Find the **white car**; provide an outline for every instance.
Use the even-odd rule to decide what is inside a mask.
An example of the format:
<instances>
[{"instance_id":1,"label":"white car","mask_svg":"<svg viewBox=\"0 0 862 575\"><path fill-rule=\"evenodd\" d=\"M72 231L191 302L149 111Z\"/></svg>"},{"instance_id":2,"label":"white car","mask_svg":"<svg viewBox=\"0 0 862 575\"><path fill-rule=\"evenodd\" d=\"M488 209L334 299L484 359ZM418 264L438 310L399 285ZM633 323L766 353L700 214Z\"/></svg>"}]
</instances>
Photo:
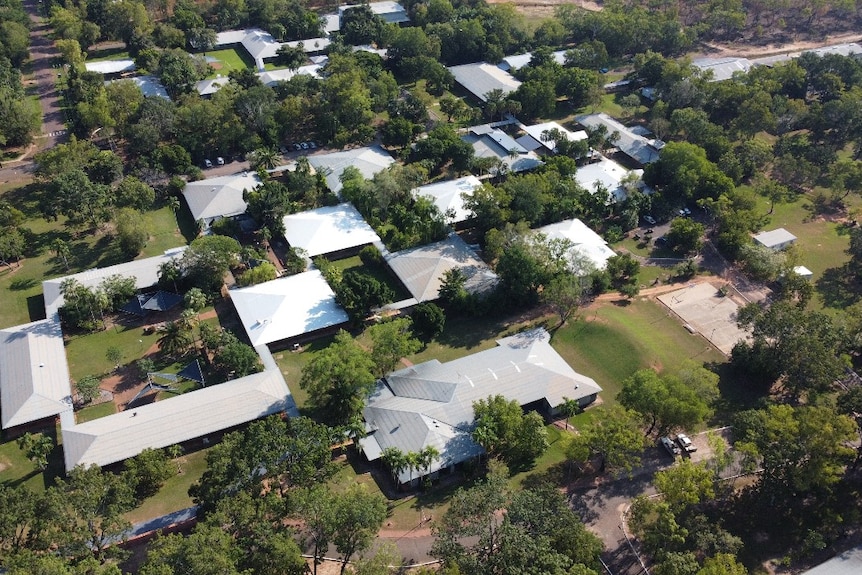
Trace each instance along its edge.
<instances>
[{"instance_id":1,"label":"white car","mask_svg":"<svg viewBox=\"0 0 862 575\"><path fill-rule=\"evenodd\" d=\"M684 451L688 453L696 452L697 448L688 436L681 433L676 435L676 441L680 448Z\"/></svg>"},{"instance_id":2,"label":"white car","mask_svg":"<svg viewBox=\"0 0 862 575\"><path fill-rule=\"evenodd\" d=\"M642 219L651 225L655 225L656 224L656 220L650 215L644 215Z\"/></svg>"}]
</instances>

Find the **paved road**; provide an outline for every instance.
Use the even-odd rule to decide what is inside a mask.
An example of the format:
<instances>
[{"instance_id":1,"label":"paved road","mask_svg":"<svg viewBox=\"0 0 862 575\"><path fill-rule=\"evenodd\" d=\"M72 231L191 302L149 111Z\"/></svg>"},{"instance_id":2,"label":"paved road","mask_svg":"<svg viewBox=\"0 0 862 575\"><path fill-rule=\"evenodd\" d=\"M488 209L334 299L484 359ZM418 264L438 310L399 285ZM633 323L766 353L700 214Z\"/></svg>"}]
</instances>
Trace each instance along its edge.
<instances>
[{"instance_id":1,"label":"paved road","mask_svg":"<svg viewBox=\"0 0 862 575\"><path fill-rule=\"evenodd\" d=\"M30 51L30 57L32 73L32 80L35 84L43 115L41 132L43 141L41 143L43 148L53 147L56 143L64 141L67 137L63 114L59 101L60 95L56 88L56 82L58 75L62 72L60 54L49 35L48 23L39 15L37 0L24 0L24 8L28 13L32 23L30 37L31 44Z\"/></svg>"}]
</instances>

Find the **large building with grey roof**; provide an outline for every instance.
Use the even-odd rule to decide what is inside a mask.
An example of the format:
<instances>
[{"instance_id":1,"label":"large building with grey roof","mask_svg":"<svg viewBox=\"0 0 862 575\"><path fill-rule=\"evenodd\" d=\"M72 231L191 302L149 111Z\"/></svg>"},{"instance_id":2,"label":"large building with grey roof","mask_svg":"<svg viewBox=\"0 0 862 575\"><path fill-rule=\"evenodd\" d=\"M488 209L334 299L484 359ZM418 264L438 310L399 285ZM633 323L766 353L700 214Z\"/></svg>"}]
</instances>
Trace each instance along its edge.
<instances>
[{"instance_id":1,"label":"large building with grey roof","mask_svg":"<svg viewBox=\"0 0 862 575\"><path fill-rule=\"evenodd\" d=\"M395 448L404 453L418 452L427 447L434 447L440 454L427 470L420 471L414 476L414 470L402 470L398 476L399 483L408 483L424 473L433 475L481 455L484 450L470 438L474 423L473 403L497 394L518 402L522 407L550 414L567 399L575 400L583 407L595 401L601 388L593 379L575 372L550 345L550 335L542 328L498 340L496 347L445 363L433 360L393 372L381 380L369 399L363 413L369 434L359 442L364 453L370 461L379 459L386 448Z\"/></svg>"},{"instance_id":2,"label":"large building with grey roof","mask_svg":"<svg viewBox=\"0 0 862 575\"><path fill-rule=\"evenodd\" d=\"M514 92L522 83L509 73L492 64L485 62L475 63L449 67L449 70L452 74L456 82L481 102L486 102L488 93L498 90L504 95Z\"/></svg>"},{"instance_id":3,"label":"large building with grey roof","mask_svg":"<svg viewBox=\"0 0 862 575\"><path fill-rule=\"evenodd\" d=\"M633 131L605 113L577 116L576 120L585 128L596 129L603 126L607 129L608 137L614 134L618 135L615 145L620 151L641 165L652 163L659 159L659 151L665 144L657 140L652 140Z\"/></svg>"},{"instance_id":4,"label":"large building with grey roof","mask_svg":"<svg viewBox=\"0 0 862 575\"><path fill-rule=\"evenodd\" d=\"M239 174L230 175L189 182L182 192L194 220L203 223L204 230L209 228L216 220L237 216L245 213L247 208L243 193L252 191L263 184L257 174L244 172Z\"/></svg>"}]
</instances>

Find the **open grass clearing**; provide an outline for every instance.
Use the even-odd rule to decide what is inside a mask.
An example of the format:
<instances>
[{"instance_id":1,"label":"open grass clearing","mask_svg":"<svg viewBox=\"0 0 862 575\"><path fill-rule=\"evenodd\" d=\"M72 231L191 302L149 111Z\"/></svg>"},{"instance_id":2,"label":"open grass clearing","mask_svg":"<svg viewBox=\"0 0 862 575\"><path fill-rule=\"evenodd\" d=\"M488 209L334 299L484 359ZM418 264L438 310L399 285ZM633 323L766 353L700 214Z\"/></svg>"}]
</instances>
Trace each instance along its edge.
<instances>
[{"instance_id":1,"label":"open grass clearing","mask_svg":"<svg viewBox=\"0 0 862 575\"><path fill-rule=\"evenodd\" d=\"M225 49L209 51L200 55L207 57L210 65L214 71L208 78L214 78L220 76L227 76L231 71L235 70L254 69L254 63L243 48L227 48ZM209 61L214 58L216 61Z\"/></svg>"}]
</instances>

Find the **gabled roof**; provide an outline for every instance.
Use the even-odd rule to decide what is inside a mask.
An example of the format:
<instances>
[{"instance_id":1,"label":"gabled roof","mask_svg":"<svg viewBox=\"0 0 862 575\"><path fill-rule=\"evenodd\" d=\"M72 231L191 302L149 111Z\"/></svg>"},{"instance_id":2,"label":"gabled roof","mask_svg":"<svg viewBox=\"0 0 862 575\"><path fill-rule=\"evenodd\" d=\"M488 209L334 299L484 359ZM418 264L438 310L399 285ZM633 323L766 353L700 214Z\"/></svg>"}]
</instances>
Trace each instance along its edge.
<instances>
[{"instance_id":1,"label":"gabled roof","mask_svg":"<svg viewBox=\"0 0 862 575\"><path fill-rule=\"evenodd\" d=\"M198 81L195 85L195 88L198 94L202 96L207 96L215 93L230 82L230 78L223 76L219 76L212 79L206 79Z\"/></svg>"},{"instance_id":2,"label":"gabled roof","mask_svg":"<svg viewBox=\"0 0 862 575\"><path fill-rule=\"evenodd\" d=\"M366 179L371 179L374 175L392 165L396 161L384 150L378 146L371 146L324 154L308 156L309 163L319 172L323 170L326 174L325 178L328 186L333 192L338 193L342 187L340 177L346 167L351 166L356 167Z\"/></svg>"},{"instance_id":3,"label":"gabled roof","mask_svg":"<svg viewBox=\"0 0 862 575\"><path fill-rule=\"evenodd\" d=\"M388 447L395 447L404 452L417 451L432 444L442 455L431 467L432 472L480 453L482 449L469 438L474 424L473 402L499 394L524 406L544 399L553 407L562 403L565 397L579 401L602 391L595 381L574 371L550 345L550 336L543 328L498 340L496 347L445 363L434 360L396 371L386 376L369 399L363 413L368 427L372 432L362 445L370 458ZM401 477L402 482L409 480L406 471Z\"/></svg>"},{"instance_id":4,"label":"gabled roof","mask_svg":"<svg viewBox=\"0 0 862 575\"><path fill-rule=\"evenodd\" d=\"M547 122L543 123L528 126L522 126L522 129L534 140L549 151L553 151L556 146L556 142L551 140L543 140L543 133L556 129L570 141L575 141L586 140L588 136L585 131L581 130L573 132L565 128L556 122ZM536 149L536 147L531 147L531 149Z\"/></svg>"},{"instance_id":5,"label":"gabled roof","mask_svg":"<svg viewBox=\"0 0 862 575\"><path fill-rule=\"evenodd\" d=\"M471 217L471 212L464 207L464 195L471 196L474 191L482 185L481 181L476 177L472 175L464 177L422 186L411 191L415 198L426 196L432 199L434 203L443 215L451 211L454 216L451 222L456 223L464 221Z\"/></svg>"},{"instance_id":6,"label":"gabled roof","mask_svg":"<svg viewBox=\"0 0 862 575\"><path fill-rule=\"evenodd\" d=\"M251 29L218 32L215 47L240 43L255 62L259 71L263 71L265 66L264 60L276 57L278 51L282 44L278 41L269 33L257 28L249 28Z\"/></svg>"},{"instance_id":7,"label":"gabled roof","mask_svg":"<svg viewBox=\"0 0 862 575\"><path fill-rule=\"evenodd\" d=\"M642 164L646 164L657 161L659 157L659 150L655 142L633 132L616 120L604 113L576 116L577 121L585 127L594 128L604 125L607 129L609 136L615 132L619 134L616 145L621 151Z\"/></svg>"},{"instance_id":8,"label":"gabled roof","mask_svg":"<svg viewBox=\"0 0 862 575\"><path fill-rule=\"evenodd\" d=\"M0 411L2 415L2 428L5 429L56 415L71 408L70 380L59 319L55 314L47 319L0 330Z\"/></svg>"},{"instance_id":9,"label":"gabled roof","mask_svg":"<svg viewBox=\"0 0 862 575\"><path fill-rule=\"evenodd\" d=\"M243 196L243 190L251 191L263 184L256 173L246 173L231 175L190 182L185 186L183 193L194 220L203 220L208 223L214 219L233 216L245 213L247 206Z\"/></svg>"},{"instance_id":10,"label":"gabled roof","mask_svg":"<svg viewBox=\"0 0 862 575\"><path fill-rule=\"evenodd\" d=\"M396 1L385 1L371 2L367 4L373 14L380 16L386 23L401 23L410 21L407 10ZM339 6L339 14L343 14L344 11L353 8L359 7L362 4L346 5Z\"/></svg>"},{"instance_id":11,"label":"gabled roof","mask_svg":"<svg viewBox=\"0 0 862 575\"><path fill-rule=\"evenodd\" d=\"M387 260L387 264L418 302L431 301L436 300L446 272L452 269L460 269L467 278L465 287L469 293L481 293L491 289L497 284L498 277L466 244L457 234L452 233L442 241L394 253Z\"/></svg>"},{"instance_id":12,"label":"gabled roof","mask_svg":"<svg viewBox=\"0 0 862 575\"><path fill-rule=\"evenodd\" d=\"M606 265L608 259L616 254L602 237L578 219L571 219L535 229L535 232L544 234L549 239L564 239L570 241L578 253L587 258L595 269L603 269ZM587 273L592 270L580 270ZM576 274L579 270L573 270Z\"/></svg>"},{"instance_id":13,"label":"gabled roof","mask_svg":"<svg viewBox=\"0 0 862 575\"><path fill-rule=\"evenodd\" d=\"M505 164L508 170L515 173L534 169L543 164L540 158L535 152L527 150L502 131L496 128L489 128L484 126L470 128L469 134L462 136L462 140L473 146L475 156L481 158L493 158Z\"/></svg>"},{"instance_id":14,"label":"gabled roof","mask_svg":"<svg viewBox=\"0 0 862 575\"><path fill-rule=\"evenodd\" d=\"M115 74L132 71L136 69L135 61L131 59L118 59L116 60L107 60L86 62L85 67L87 71L105 74Z\"/></svg>"},{"instance_id":15,"label":"gabled roof","mask_svg":"<svg viewBox=\"0 0 862 575\"><path fill-rule=\"evenodd\" d=\"M778 229L762 232L754 236L754 240L760 244L768 248L772 248L797 241L797 237L782 227Z\"/></svg>"},{"instance_id":16,"label":"gabled roof","mask_svg":"<svg viewBox=\"0 0 862 575\"><path fill-rule=\"evenodd\" d=\"M78 465L108 465L137 455L145 448L160 448L196 438L289 409L292 405L290 394L277 367L262 372L153 403L62 429L65 464L68 471Z\"/></svg>"},{"instance_id":17,"label":"gabled roof","mask_svg":"<svg viewBox=\"0 0 862 575\"><path fill-rule=\"evenodd\" d=\"M251 342L256 346L282 340L346 322L348 317L345 311L336 303L334 293L318 269L240 289L230 290L230 297Z\"/></svg>"},{"instance_id":18,"label":"gabled roof","mask_svg":"<svg viewBox=\"0 0 862 575\"><path fill-rule=\"evenodd\" d=\"M703 72L712 71L712 82L728 80L732 78L734 73L740 72L745 73L753 66L752 62L745 58L703 58L694 60L692 64Z\"/></svg>"},{"instance_id":19,"label":"gabled roof","mask_svg":"<svg viewBox=\"0 0 862 575\"><path fill-rule=\"evenodd\" d=\"M487 101L486 94L498 88L505 95L515 91L522 83L506 71L486 62L475 63L449 67L450 71L458 83L482 102Z\"/></svg>"},{"instance_id":20,"label":"gabled roof","mask_svg":"<svg viewBox=\"0 0 862 575\"><path fill-rule=\"evenodd\" d=\"M169 101L170 97L158 77L152 76L136 76L129 78L105 81L105 84L116 82L132 82L140 89L144 97L160 97Z\"/></svg>"},{"instance_id":21,"label":"gabled roof","mask_svg":"<svg viewBox=\"0 0 862 575\"><path fill-rule=\"evenodd\" d=\"M61 307L64 302L60 289L62 283L67 279L75 279L86 287L92 288L97 286L105 279L113 275L117 275L134 278L136 289L146 288L158 284L158 272L161 265L181 256L187 247L183 246L166 251L163 255L123 263L112 266L90 270L44 281L43 286L46 313L49 317Z\"/></svg>"},{"instance_id":22,"label":"gabled roof","mask_svg":"<svg viewBox=\"0 0 862 575\"><path fill-rule=\"evenodd\" d=\"M353 205L348 203L330 206L284 216L285 237L292 247L302 248L311 257L361 246L380 241L379 236L365 221Z\"/></svg>"},{"instance_id":23,"label":"gabled roof","mask_svg":"<svg viewBox=\"0 0 862 575\"><path fill-rule=\"evenodd\" d=\"M825 562L806 571L801 575L858 575L862 570L862 546L858 546L842 553Z\"/></svg>"},{"instance_id":24,"label":"gabled roof","mask_svg":"<svg viewBox=\"0 0 862 575\"><path fill-rule=\"evenodd\" d=\"M515 55L507 56L497 65L502 70L507 71L524 67L529 65L533 56L531 52L526 52L528 53ZM553 52L551 55L553 60L557 63L561 65L565 64L565 58L566 50L559 50Z\"/></svg>"},{"instance_id":25,"label":"gabled roof","mask_svg":"<svg viewBox=\"0 0 862 575\"><path fill-rule=\"evenodd\" d=\"M595 194L597 190L597 184L601 184L611 196L608 200L621 201L628 195L621 182L632 172L641 178L644 170L635 170L629 171L619 164L603 156L599 162L584 165L578 168L574 178L583 188Z\"/></svg>"},{"instance_id":26,"label":"gabled roof","mask_svg":"<svg viewBox=\"0 0 862 575\"><path fill-rule=\"evenodd\" d=\"M311 65L302 66L295 70L287 69L280 69L263 72L258 74L258 76L264 85L271 86L281 81L287 81L298 75L309 75L316 78L320 78L320 71L323 65L317 64L309 64Z\"/></svg>"}]
</instances>

